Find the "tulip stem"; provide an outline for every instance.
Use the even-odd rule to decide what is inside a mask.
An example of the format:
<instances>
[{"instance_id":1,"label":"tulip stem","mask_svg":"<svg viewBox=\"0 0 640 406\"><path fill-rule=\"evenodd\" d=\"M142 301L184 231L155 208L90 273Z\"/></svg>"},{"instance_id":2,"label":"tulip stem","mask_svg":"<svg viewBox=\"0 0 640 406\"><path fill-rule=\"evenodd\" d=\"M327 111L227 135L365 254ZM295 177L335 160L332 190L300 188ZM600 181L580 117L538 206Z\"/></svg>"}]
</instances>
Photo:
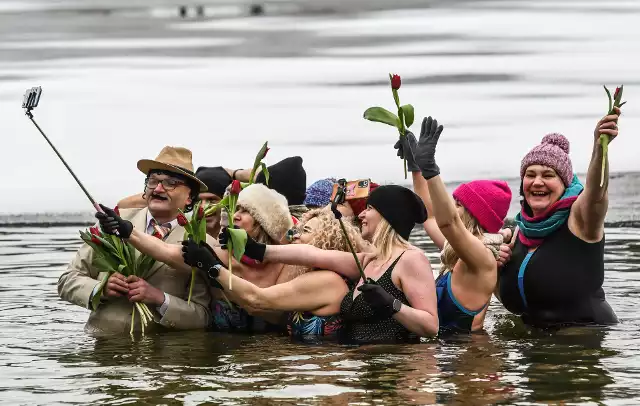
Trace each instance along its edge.
<instances>
[{"instance_id":1,"label":"tulip stem","mask_svg":"<svg viewBox=\"0 0 640 406\"><path fill-rule=\"evenodd\" d=\"M187 303L190 304L191 302L192 293L195 281L196 272L196 268L192 266L191 271L191 279Z\"/></svg>"}]
</instances>

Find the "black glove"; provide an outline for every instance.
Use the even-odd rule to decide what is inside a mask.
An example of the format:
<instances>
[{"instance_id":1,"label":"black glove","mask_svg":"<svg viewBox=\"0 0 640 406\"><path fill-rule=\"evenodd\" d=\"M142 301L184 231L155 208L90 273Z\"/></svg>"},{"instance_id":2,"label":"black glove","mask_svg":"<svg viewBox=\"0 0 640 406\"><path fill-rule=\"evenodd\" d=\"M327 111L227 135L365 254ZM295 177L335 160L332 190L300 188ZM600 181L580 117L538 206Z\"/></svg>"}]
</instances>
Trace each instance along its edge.
<instances>
[{"instance_id":1,"label":"black glove","mask_svg":"<svg viewBox=\"0 0 640 406\"><path fill-rule=\"evenodd\" d=\"M182 242L183 259L186 264L200 269L206 271L210 279L215 279L219 273L217 266L222 266L222 263L210 246L204 242L197 244L190 238Z\"/></svg>"},{"instance_id":2,"label":"black glove","mask_svg":"<svg viewBox=\"0 0 640 406\"><path fill-rule=\"evenodd\" d=\"M390 317L397 312L393 307L395 299L392 295L385 291L383 287L377 284L368 277L366 283L357 288L362 294L364 300L379 314L385 317Z\"/></svg>"},{"instance_id":3,"label":"black glove","mask_svg":"<svg viewBox=\"0 0 640 406\"><path fill-rule=\"evenodd\" d=\"M106 233L112 235L116 235L116 231L121 238L129 238L133 230L134 226L130 221L124 220L113 210L101 204L99 205L105 213L96 212L95 216L99 221L101 229Z\"/></svg>"},{"instance_id":4,"label":"black glove","mask_svg":"<svg viewBox=\"0 0 640 406\"><path fill-rule=\"evenodd\" d=\"M255 241L251 237L247 235L247 240L246 242L244 255L256 261L263 262L265 254L266 249L266 245ZM219 235L219 241L221 248L226 250L229 237L228 227L223 227Z\"/></svg>"},{"instance_id":5,"label":"black glove","mask_svg":"<svg viewBox=\"0 0 640 406\"><path fill-rule=\"evenodd\" d=\"M419 172L421 171L418 165L416 164L414 156L414 152L417 148L417 141L413 133L407 130L405 136L400 136L398 140L394 146L395 149L398 149L397 156L402 158L407 161L407 168L409 172Z\"/></svg>"},{"instance_id":6,"label":"black glove","mask_svg":"<svg viewBox=\"0 0 640 406\"><path fill-rule=\"evenodd\" d=\"M415 160L421 171L425 179L430 179L440 174L439 168L435 161L435 154L436 146L443 129L442 125L438 126L438 121L429 117L423 120L419 142L417 148L414 152Z\"/></svg>"}]
</instances>

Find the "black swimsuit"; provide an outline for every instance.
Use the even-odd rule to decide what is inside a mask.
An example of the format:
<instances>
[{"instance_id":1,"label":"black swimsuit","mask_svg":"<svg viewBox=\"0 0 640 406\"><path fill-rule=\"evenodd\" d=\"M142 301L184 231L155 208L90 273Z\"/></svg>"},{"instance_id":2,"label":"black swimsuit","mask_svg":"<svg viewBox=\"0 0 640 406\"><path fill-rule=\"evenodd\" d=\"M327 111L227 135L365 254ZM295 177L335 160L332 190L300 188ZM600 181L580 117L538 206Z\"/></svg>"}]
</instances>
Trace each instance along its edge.
<instances>
[{"instance_id":1,"label":"black swimsuit","mask_svg":"<svg viewBox=\"0 0 640 406\"><path fill-rule=\"evenodd\" d=\"M362 344L367 343L394 342L419 342L419 337L391 317L382 317L367 303L361 295L353 299L354 288L348 292L342 301L340 311L343 322L343 326L340 332L340 339L345 342ZM376 283L381 286L389 293L405 305L409 305L407 298L393 283L391 277L394 267L402 256L404 251L389 267Z\"/></svg>"},{"instance_id":2,"label":"black swimsuit","mask_svg":"<svg viewBox=\"0 0 640 406\"><path fill-rule=\"evenodd\" d=\"M588 243L578 238L570 231L567 222L548 237L537 249L529 253L528 248L519 241L516 242L511 259L500 273L499 290L501 302L510 312L521 315L526 323L544 327L556 325L575 324L617 324L617 317L605 299L605 295L602 286L604 278L604 238L598 243Z\"/></svg>"}]
</instances>

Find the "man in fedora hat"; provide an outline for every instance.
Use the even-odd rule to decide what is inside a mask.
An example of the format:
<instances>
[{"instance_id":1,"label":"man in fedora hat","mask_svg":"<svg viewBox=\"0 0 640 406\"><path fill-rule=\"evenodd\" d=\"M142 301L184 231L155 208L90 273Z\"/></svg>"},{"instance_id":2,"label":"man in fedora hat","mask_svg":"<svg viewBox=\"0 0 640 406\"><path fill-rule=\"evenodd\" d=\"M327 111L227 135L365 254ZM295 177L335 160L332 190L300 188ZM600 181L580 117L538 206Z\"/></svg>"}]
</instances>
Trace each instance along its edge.
<instances>
[{"instance_id":1,"label":"man in fedora hat","mask_svg":"<svg viewBox=\"0 0 640 406\"><path fill-rule=\"evenodd\" d=\"M201 191L198 197L203 203L212 204L218 203L224 196L226 188L231 184L232 179L225 168L219 166L217 167L200 167L196 170L195 176L207 186L207 190L203 192ZM145 195L136 194L124 198L119 201L117 205L120 209L127 208L142 208L147 207L147 200ZM207 233L216 239L220 232L221 209L206 217L207 226Z\"/></svg>"},{"instance_id":2,"label":"man in fedora hat","mask_svg":"<svg viewBox=\"0 0 640 406\"><path fill-rule=\"evenodd\" d=\"M190 274L177 271L162 263L156 261L146 280L133 276L126 277L115 272L105 285L101 304L91 312L86 327L90 331L129 332L133 302L143 302L153 311L156 323L148 326L147 330L161 326L177 329L192 329L205 328L209 322L209 307L211 299L206 279L202 273L197 273L190 305L186 301L190 284ZM155 160L145 159L138 161L137 168L147 176L143 195L147 207L142 208L122 209L120 213L121 217L130 221L133 227L171 243L179 244L183 239L185 229L176 222L179 210L190 211L197 200L199 193L207 191L207 186L193 174L192 154L188 149L168 146L163 149ZM61 298L86 308L90 307L91 299L96 292L100 271L92 265L93 250L85 243L58 281L58 291ZM214 240L208 236L208 244L213 244ZM130 235L132 229L122 231Z\"/></svg>"}]
</instances>

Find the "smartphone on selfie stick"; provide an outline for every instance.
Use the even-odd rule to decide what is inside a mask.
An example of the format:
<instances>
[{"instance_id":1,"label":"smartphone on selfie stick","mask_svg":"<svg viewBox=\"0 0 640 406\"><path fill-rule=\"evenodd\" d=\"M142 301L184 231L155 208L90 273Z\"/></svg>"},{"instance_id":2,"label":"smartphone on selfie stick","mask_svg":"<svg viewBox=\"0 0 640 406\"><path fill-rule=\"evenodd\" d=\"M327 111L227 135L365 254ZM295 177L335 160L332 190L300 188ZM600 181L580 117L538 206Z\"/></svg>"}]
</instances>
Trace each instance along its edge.
<instances>
[{"instance_id":1,"label":"smartphone on selfie stick","mask_svg":"<svg viewBox=\"0 0 640 406\"><path fill-rule=\"evenodd\" d=\"M102 208L96 202L78 178L59 152L34 119L32 111L34 109L38 106L42 92L42 88L39 86L27 89L24 95L22 105L28 118L29 118L59 158L76 181L94 207L99 212L103 212ZM116 230L116 235L119 235Z\"/></svg>"},{"instance_id":2,"label":"smartphone on selfie stick","mask_svg":"<svg viewBox=\"0 0 640 406\"><path fill-rule=\"evenodd\" d=\"M341 213L337 209L338 204L344 204L347 198L347 183L346 179L340 179L334 186L334 193L332 194L331 209L335 216L338 220L343 234L356 263L361 277L366 284L368 282L361 263L358 258L352 243L348 235L342 219Z\"/></svg>"}]
</instances>

